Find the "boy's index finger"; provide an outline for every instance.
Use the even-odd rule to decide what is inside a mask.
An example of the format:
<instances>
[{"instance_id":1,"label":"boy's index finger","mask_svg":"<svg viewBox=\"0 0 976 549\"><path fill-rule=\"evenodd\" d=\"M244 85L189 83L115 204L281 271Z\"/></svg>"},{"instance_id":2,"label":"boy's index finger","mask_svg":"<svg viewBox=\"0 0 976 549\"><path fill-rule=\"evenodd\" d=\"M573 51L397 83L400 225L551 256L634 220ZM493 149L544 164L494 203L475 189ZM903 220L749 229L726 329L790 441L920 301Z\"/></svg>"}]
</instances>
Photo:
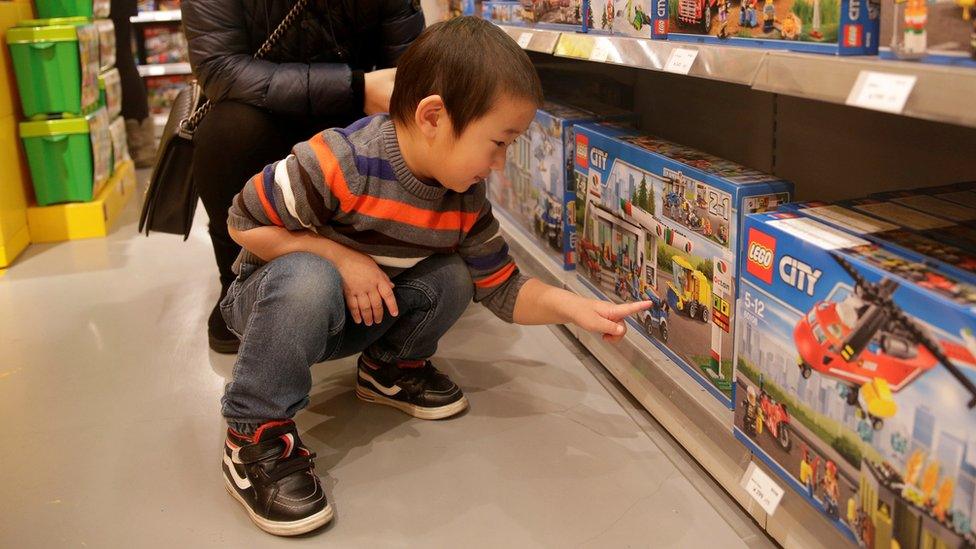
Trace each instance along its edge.
<instances>
[{"instance_id":1,"label":"boy's index finger","mask_svg":"<svg viewBox=\"0 0 976 549\"><path fill-rule=\"evenodd\" d=\"M610 320L618 320L647 309L652 305L652 301L644 301L640 302L630 303L616 305L611 309L610 316Z\"/></svg>"}]
</instances>

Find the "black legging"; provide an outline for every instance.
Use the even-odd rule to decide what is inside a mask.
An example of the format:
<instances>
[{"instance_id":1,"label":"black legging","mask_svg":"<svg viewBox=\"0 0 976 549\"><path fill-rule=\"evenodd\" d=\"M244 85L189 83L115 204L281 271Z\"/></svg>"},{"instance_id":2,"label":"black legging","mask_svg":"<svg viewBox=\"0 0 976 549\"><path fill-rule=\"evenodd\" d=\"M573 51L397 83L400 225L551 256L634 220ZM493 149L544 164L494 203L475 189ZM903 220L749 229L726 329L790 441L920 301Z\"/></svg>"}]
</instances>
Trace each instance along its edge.
<instances>
[{"instance_id":1,"label":"black legging","mask_svg":"<svg viewBox=\"0 0 976 549\"><path fill-rule=\"evenodd\" d=\"M147 93L144 81L138 72L132 52L131 43L131 33L132 25L129 17L137 14L137 0L111 0L111 18L114 24L116 39L116 65L120 74L122 90L121 115L126 119L141 121L149 116Z\"/></svg>"},{"instance_id":2,"label":"black legging","mask_svg":"<svg viewBox=\"0 0 976 549\"><path fill-rule=\"evenodd\" d=\"M335 126L343 126L353 121L285 117L239 102L225 101L217 104L202 120L194 135L193 179L210 219L209 229L222 286L225 290L235 277L231 268L241 248L228 236L227 215L233 198L250 178L270 163L285 157L296 143L308 139L317 132Z\"/></svg>"}]
</instances>

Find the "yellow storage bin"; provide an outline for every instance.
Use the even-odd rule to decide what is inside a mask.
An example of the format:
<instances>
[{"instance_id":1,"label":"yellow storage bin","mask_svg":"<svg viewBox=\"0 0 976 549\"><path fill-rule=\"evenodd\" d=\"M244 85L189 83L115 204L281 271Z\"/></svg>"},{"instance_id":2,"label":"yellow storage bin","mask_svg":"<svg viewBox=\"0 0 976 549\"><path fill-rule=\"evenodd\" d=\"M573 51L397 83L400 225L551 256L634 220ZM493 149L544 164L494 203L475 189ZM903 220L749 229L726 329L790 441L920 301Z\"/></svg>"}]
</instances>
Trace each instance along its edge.
<instances>
[{"instance_id":1,"label":"yellow storage bin","mask_svg":"<svg viewBox=\"0 0 976 549\"><path fill-rule=\"evenodd\" d=\"M8 115L0 118L0 166L4 167L0 180L0 268L10 265L14 260L29 244L29 234L27 220L28 189L29 181L17 134L17 122L14 116Z\"/></svg>"}]
</instances>

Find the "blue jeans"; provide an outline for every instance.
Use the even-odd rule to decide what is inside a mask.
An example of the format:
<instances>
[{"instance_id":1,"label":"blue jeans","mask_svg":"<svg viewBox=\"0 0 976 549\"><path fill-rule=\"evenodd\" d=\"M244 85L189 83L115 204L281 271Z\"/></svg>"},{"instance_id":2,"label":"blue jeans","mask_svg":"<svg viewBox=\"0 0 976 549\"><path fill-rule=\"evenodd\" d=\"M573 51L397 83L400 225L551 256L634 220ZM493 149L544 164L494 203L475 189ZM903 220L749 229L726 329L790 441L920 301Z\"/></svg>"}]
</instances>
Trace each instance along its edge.
<instances>
[{"instance_id":1,"label":"blue jeans","mask_svg":"<svg viewBox=\"0 0 976 549\"><path fill-rule=\"evenodd\" d=\"M460 317L473 298L473 284L469 271L458 255L434 255L392 279L400 316L392 317L385 309L382 323L371 325L356 324L348 313L342 289L342 279L336 267L326 259L310 253L293 253L278 258L259 268L245 264L219 306L229 328L242 338L231 381L226 385L221 410L230 423L260 423L268 420L290 418L307 405L311 382L310 366L318 362L341 358L364 352L372 359L384 362L429 359L435 352L439 340Z\"/></svg>"}]
</instances>

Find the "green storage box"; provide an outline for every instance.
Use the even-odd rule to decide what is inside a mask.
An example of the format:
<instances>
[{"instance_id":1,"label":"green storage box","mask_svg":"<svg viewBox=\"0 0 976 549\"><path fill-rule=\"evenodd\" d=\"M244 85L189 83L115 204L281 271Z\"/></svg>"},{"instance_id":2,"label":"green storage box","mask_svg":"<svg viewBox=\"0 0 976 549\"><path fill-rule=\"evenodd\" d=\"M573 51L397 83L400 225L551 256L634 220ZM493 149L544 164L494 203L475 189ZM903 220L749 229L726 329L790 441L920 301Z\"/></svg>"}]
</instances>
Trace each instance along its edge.
<instances>
[{"instance_id":1,"label":"green storage box","mask_svg":"<svg viewBox=\"0 0 976 549\"><path fill-rule=\"evenodd\" d=\"M109 16L110 12L110 0L35 0L35 6L38 16L42 18L85 17L89 18L96 17L104 18Z\"/></svg>"},{"instance_id":2,"label":"green storage box","mask_svg":"<svg viewBox=\"0 0 976 549\"><path fill-rule=\"evenodd\" d=\"M7 41L11 54L24 115L29 118L46 115L68 113L77 115L88 112L96 106L98 101L98 77L99 55L97 29L84 18L65 18L44 20L26 20L7 30Z\"/></svg>"},{"instance_id":3,"label":"green storage box","mask_svg":"<svg viewBox=\"0 0 976 549\"><path fill-rule=\"evenodd\" d=\"M92 200L96 189L110 176L112 148L107 112L102 108L84 118L70 118L24 122L20 123L20 136L23 142L31 175L37 203L42 206L66 202L84 202Z\"/></svg>"}]
</instances>

